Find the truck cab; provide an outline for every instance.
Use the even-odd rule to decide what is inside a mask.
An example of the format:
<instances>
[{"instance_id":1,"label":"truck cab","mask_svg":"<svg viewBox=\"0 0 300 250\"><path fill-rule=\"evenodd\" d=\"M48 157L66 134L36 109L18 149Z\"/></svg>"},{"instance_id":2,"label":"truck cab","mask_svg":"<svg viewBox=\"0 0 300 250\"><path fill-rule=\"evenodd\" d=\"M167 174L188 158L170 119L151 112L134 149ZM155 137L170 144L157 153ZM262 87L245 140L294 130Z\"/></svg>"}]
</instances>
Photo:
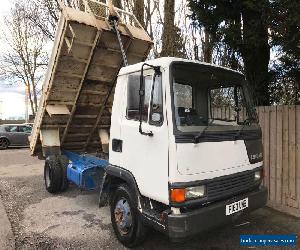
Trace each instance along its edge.
<instances>
[{"instance_id":1,"label":"truck cab","mask_svg":"<svg viewBox=\"0 0 300 250\"><path fill-rule=\"evenodd\" d=\"M179 240L210 229L222 224L231 222L241 216L265 205L267 198L267 189L262 186L263 176L263 161L261 132L250 92L244 76L239 72L214 65L176 58L167 57L124 67L120 71L117 79L112 110L109 146L109 163L106 169L107 181L111 195L110 205L113 226L117 236L122 243L130 247L144 237L142 228L146 225L150 225L165 233L174 240Z\"/></svg>"}]
</instances>

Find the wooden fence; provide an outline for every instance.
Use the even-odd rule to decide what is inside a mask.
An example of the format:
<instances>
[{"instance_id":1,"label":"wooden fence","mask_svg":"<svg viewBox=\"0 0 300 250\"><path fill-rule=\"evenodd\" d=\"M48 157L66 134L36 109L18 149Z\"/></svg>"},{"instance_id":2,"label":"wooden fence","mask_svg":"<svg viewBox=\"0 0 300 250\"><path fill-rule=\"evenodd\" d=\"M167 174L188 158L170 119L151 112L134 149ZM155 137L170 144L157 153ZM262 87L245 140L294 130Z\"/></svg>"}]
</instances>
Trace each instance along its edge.
<instances>
[{"instance_id":1,"label":"wooden fence","mask_svg":"<svg viewBox=\"0 0 300 250\"><path fill-rule=\"evenodd\" d=\"M273 208L296 216L300 217L300 106L266 106L257 108L260 123L263 135L264 157L264 162L265 174L264 185L268 187L269 196L268 205ZM216 107L212 111L212 115L215 119L228 120L235 120L236 113L232 108L224 107L220 108ZM242 109L239 114L241 121L247 116L244 108Z\"/></svg>"},{"instance_id":2,"label":"wooden fence","mask_svg":"<svg viewBox=\"0 0 300 250\"><path fill-rule=\"evenodd\" d=\"M263 134L264 156L265 175L264 184L269 188L269 198L268 205L273 208L296 216L300 217L300 106L273 106L269 107L257 107L259 119Z\"/></svg>"}]
</instances>

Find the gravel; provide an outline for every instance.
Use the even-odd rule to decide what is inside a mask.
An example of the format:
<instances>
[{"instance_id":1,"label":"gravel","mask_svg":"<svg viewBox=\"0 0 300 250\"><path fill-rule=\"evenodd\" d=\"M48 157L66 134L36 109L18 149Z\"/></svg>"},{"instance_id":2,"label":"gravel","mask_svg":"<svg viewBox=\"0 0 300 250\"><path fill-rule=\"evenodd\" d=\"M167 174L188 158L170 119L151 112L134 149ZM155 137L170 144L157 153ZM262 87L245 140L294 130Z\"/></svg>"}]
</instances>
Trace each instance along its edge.
<instances>
[{"instance_id":1,"label":"gravel","mask_svg":"<svg viewBox=\"0 0 300 250\"><path fill-rule=\"evenodd\" d=\"M12 225L12 230L15 236L16 249L98 249L100 242L101 249L125 249L115 240L110 223L108 207L99 209L96 204L97 198L97 193L92 193L82 192L73 187L62 195L49 195L44 189L42 178L35 177L15 178L5 178L0 180L0 185L1 195L10 221Z\"/></svg>"},{"instance_id":2,"label":"gravel","mask_svg":"<svg viewBox=\"0 0 300 250\"><path fill-rule=\"evenodd\" d=\"M43 162L29 156L29 149L12 149L10 150L0 151L0 194L11 223L17 249L91 249L125 249L122 245L117 241L111 228L109 209L105 207L100 209L97 204L98 200L97 192L90 192L82 191L72 185L66 192L58 195L52 195L46 192L43 181ZM296 233L300 237L300 220L266 208L258 210L235 224L214 230L182 243L173 243L160 233L150 230L146 241L139 249L241 249L239 245L239 234L283 234ZM300 242L298 241L298 249L300 249Z\"/></svg>"}]
</instances>

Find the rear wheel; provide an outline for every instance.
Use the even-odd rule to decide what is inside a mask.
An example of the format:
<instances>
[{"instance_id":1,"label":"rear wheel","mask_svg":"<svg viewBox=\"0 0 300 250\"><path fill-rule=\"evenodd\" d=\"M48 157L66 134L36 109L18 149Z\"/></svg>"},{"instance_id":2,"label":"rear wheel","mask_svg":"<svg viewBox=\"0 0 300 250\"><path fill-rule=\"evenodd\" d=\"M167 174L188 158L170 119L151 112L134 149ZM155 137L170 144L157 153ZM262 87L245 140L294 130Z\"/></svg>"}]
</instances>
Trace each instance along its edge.
<instances>
[{"instance_id":1,"label":"rear wheel","mask_svg":"<svg viewBox=\"0 0 300 250\"><path fill-rule=\"evenodd\" d=\"M113 228L116 235L118 239L124 246L129 247L134 247L142 243L145 238L145 228L141 220L139 212L137 208L136 199L132 193L133 193L126 184L122 184L117 188L112 197L110 202L111 218Z\"/></svg>"},{"instance_id":2,"label":"rear wheel","mask_svg":"<svg viewBox=\"0 0 300 250\"><path fill-rule=\"evenodd\" d=\"M4 138L0 138L0 149L7 149L9 145L9 143L8 139Z\"/></svg>"},{"instance_id":3,"label":"rear wheel","mask_svg":"<svg viewBox=\"0 0 300 250\"><path fill-rule=\"evenodd\" d=\"M60 190L61 192L62 178L62 170L61 165L59 161L57 156L48 156L45 162L44 171L44 175L45 185L48 192L53 193L58 193Z\"/></svg>"},{"instance_id":4,"label":"rear wheel","mask_svg":"<svg viewBox=\"0 0 300 250\"><path fill-rule=\"evenodd\" d=\"M62 174L62 178L61 189L62 192L66 190L68 188L69 184L69 182L67 178L67 168L69 161L67 157L63 155L59 155L61 156L58 156L61 167Z\"/></svg>"}]
</instances>

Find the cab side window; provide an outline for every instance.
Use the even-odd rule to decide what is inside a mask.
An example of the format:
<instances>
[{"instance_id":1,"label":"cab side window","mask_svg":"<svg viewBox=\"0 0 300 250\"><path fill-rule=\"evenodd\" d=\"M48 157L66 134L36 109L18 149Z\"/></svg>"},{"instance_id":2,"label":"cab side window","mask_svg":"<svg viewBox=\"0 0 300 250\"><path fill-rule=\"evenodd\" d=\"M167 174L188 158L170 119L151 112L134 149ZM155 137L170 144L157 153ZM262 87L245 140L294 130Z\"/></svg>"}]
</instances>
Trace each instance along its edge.
<instances>
[{"instance_id":1,"label":"cab side window","mask_svg":"<svg viewBox=\"0 0 300 250\"><path fill-rule=\"evenodd\" d=\"M139 97L140 79L140 74L132 74L134 75L129 75L128 79L127 94L127 113L126 115L127 119L134 120L139 120L139 101L140 95ZM142 113L142 120L146 122L148 121L148 114L150 97L152 80L152 76L148 75L146 75L144 79L145 94L143 102L144 103Z\"/></svg>"}]
</instances>

